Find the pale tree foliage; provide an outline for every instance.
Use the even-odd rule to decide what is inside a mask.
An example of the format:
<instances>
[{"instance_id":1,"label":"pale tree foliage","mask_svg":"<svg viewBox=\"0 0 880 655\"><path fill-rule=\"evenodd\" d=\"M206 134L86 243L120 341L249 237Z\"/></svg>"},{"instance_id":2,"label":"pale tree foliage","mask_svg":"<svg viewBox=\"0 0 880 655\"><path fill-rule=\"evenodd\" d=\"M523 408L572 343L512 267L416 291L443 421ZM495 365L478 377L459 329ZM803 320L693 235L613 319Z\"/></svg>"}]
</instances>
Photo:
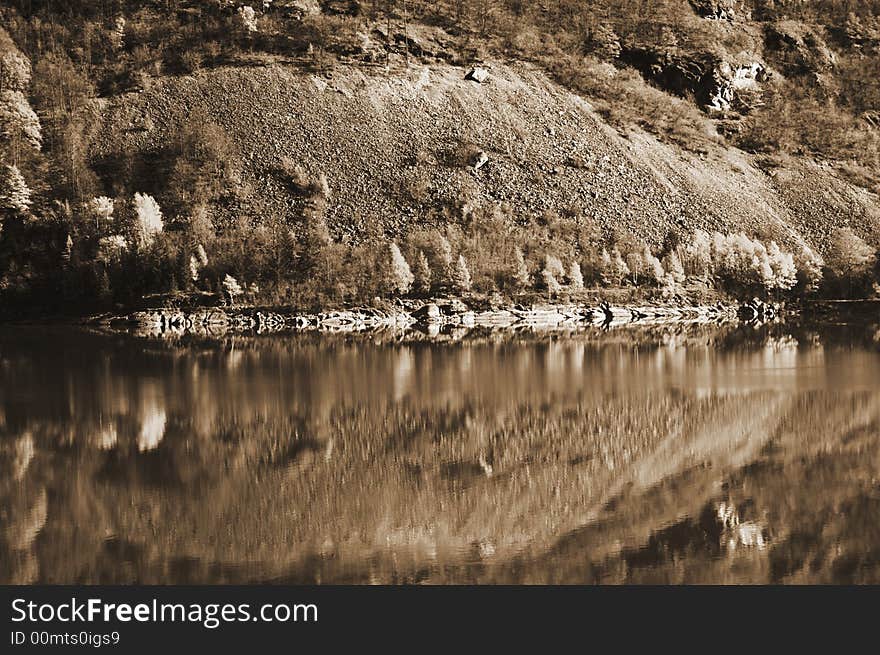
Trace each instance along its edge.
<instances>
[{"instance_id":1,"label":"pale tree foliage","mask_svg":"<svg viewBox=\"0 0 880 655\"><path fill-rule=\"evenodd\" d=\"M29 60L16 46L5 30L0 26L0 91L23 91L28 88L31 78L31 65Z\"/></svg>"},{"instance_id":2,"label":"pale tree foliage","mask_svg":"<svg viewBox=\"0 0 880 655\"><path fill-rule=\"evenodd\" d=\"M794 254L782 250L775 241L771 241L766 250L772 274L768 288L772 289L787 290L793 288L797 282L797 268L795 262ZM765 279L765 287L769 281Z\"/></svg>"},{"instance_id":3,"label":"pale tree foliage","mask_svg":"<svg viewBox=\"0 0 880 655\"><path fill-rule=\"evenodd\" d=\"M136 219L136 233L139 248L147 248L151 246L155 240L156 236L163 231L163 225L162 214L159 206L153 197L147 194L135 193L134 200Z\"/></svg>"},{"instance_id":4,"label":"pale tree foliage","mask_svg":"<svg viewBox=\"0 0 880 655\"><path fill-rule=\"evenodd\" d=\"M27 213L32 203L31 196L31 191L17 166L13 165L4 165L0 176L0 210L5 210L16 214L23 215Z\"/></svg>"},{"instance_id":5,"label":"pale tree foliage","mask_svg":"<svg viewBox=\"0 0 880 655\"><path fill-rule=\"evenodd\" d=\"M517 246L514 250L514 260L511 280L516 288L521 290L529 286L531 278L522 250Z\"/></svg>"},{"instance_id":6,"label":"pale tree foliage","mask_svg":"<svg viewBox=\"0 0 880 655\"><path fill-rule=\"evenodd\" d=\"M96 260L106 265L110 265L118 262L128 250L128 244L125 238L121 235L111 235L99 239L96 256Z\"/></svg>"},{"instance_id":7,"label":"pale tree foliage","mask_svg":"<svg viewBox=\"0 0 880 655\"><path fill-rule=\"evenodd\" d=\"M557 294L561 292L561 285L559 281L564 275L564 268L560 259L552 255L548 254L545 258L545 265L541 272L541 280L543 285L550 294Z\"/></svg>"},{"instance_id":8,"label":"pale tree foliage","mask_svg":"<svg viewBox=\"0 0 880 655\"><path fill-rule=\"evenodd\" d=\"M675 250L672 250L663 258L662 265L666 272L667 277L676 284L682 284L685 280L685 272L680 258Z\"/></svg>"},{"instance_id":9,"label":"pale tree foliage","mask_svg":"<svg viewBox=\"0 0 880 655\"><path fill-rule=\"evenodd\" d=\"M814 291L818 289L823 278L823 270L825 263L822 257L808 246L804 244L801 249L793 255L798 273L798 277L806 291Z\"/></svg>"},{"instance_id":10,"label":"pale tree foliage","mask_svg":"<svg viewBox=\"0 0 880 655\"><path fill-rule=\"evenodd\" d=\"M684 249L684 256L682 262L686 274L702 277L709 275L712 262L712 240L709 234L703 230L698 229Z\"/></svg>"},{"instance_id":11,"label":"pale tree foliage","mask_svg":"<svg viewBox=\"0 0 880 655\"><path fill-rule=\"evenodd\" d=\"M825 262L829 269L835 276L843 278L856 278L866 274L874 262L876 252L850 228L838 228L833 231L826 254Z\"/></svg>"},{"instance_id":12,"label":"pale tree foliage","mask_svg":"<svg viewBox=\"0 0 880 655\"><path fill-rule=\"evenodd\" d=\"M197 282L200 276L200 263L197 257L193 253L190 257L189 263L190 275L192 282Z\"/></svg>"},{"instance_id":13,"label":"pale tree foliage","mask_svg":"<svg viewBox=\"0 0 880 655\"><path fill-rule=\"evenodd\" d=\"M463 255L460 255L458 259L452 268L451 275L451 279L452 287L458 291L470 291L471 287L471 278L467 263Z\"/></svg>"},{"instance_id":14,"label":"pale tree foliage","mask_svg":"<svg viewBox=\"0 0 880 655\"><path fill-rule=\"evenodd\" d=\"M605 249L603 249L600 258L601 274L604 281L612 283L620 284L623 280L630 272L626 262L618 249L614 248L610 253Z\"/></svg>"},{"instance_id":15,"label":"pale tree foliage","mask_svg":"<svg viewBox=\"0 0 880 655\"><path fill-rule=\"evenodd\" d=\"M449 284L454 286L453 278L454 274L454 270L452 248L447 238L441 234L437 233L433 246L435 262L435 268L434 273L438 282L441 286Z\"/></svg>"},{"instance_id":16,"label":"pale tree foliage","mask_svg":"<svg viewBox=\"0 0 880 655\"><path fill-rule=\"evenodd\" d=\"M572 261L569 268L567 277L569 286L571 289L576 291L583 290L584 286L584 280L580 264L576 261Z\"/></svg>"},{"instance_id":17,"label":"pale tree foliage","mask_svg":"<svg viewBox=\"0 0 880 655\"><path fill-rule=\"evenodd\" d=\"M645 265L640 251L634 251L628 253L625 258L626 265L632 277L632 282L635 284L639 284L645 268Z\"/></svg>"},{"instance_id":18,"label":"pale tree foliage","mask_svg":"<svg viewBox=\"0 0 880 655\"><path fill-rule=\"evenodd\" d=\"M2 91L0 95L0 135L9 140L15 140L22 137L33 149L40 150L42 146L42 131L39 119L22 92L18 91Z\"/></svg>"},{"instance_id":19,"label":"pale tree foliage","mask_svg":"<svg viewBox=\"0 0 880 655\"><path fill-rule=\"evenodd\" d=\"M665 272L660 261L651 251L647 245L643 245L641 256L643 264L643 275L649 279L653 284L662 284L665 277Z\"/></svg>"},{"instance_id":20,"label":"pale tree foliage","mask_svg":"<svg viewBox=\"0 0 880 655\"><path fill-rule=\"evenodd\" d=\"M98 196L88 202L89 211L95 216L96 228L100 221L109 222L112 220L115 206L113 199L105 196Z\"/></svg>"},{"instance_id":21,"label":"pale tree foliage","mask_svg":"<svg viewBox=\"0 0 880 655\"><path fill-rule=\"evenodd\" d=\"M247 33L252 34L256 33L258 29L256 13L252 7L248 5L238 8L238 17L241 25Z\"/></svg>"},{"instance_id":22,"label":"pale tree foliage","mask_svg":"<svg viewBox=\"0 0 880 655\"><path fill-rule=\"evenodd\" d=\"M407 262L396 243L390 242L388 250L389 259L387 263L386 276L386 286L393 292L404 294L408 292L412 286L414 281L414 276Z\"/></svg>"},{"instance_id":23,"label":"pale tree foliage","mask_svg":"<svg viewBox=\"0 0 880 655\"><path fill-rule=\"evenodd\" d=\"M197 282L201 275L201 271L208 263L207 253L202 245L198 243L193 254L191 254L189 262L190 276L193 282Z\"/></svg>"},{"instance_id":24,"label":"pale tree foliage","mask_svg":"<svg viewBox=\"0 0 880 655\"><path fill-rule=\"evenodd\" d=\"M208 266L208 257L205 249L202 244L197 244L195 251L195 255L201 267Z\"/></svg>"},{"instance_id":25,"label":"pale tree foliage","mask_svg":"<svg viewBox=\"0 0 880 655\"><path fill-rule=\"evenodd\" d=\"M792 254L781 250L775 242L771 242L768 249L760 240L750 238L742 232L726 235L716 232L712 236L712 261L716 274L734 284L745 287L762 286L768 290L786 290L795 286L797 271Z\"/></svg>"},{"instance_id":26,"label":"pale tree foliage","mask_svg":"<svg viewBox=\"0 0 880 655\"><path fill-rule=\"evenodd\" d=\"M243 294L243 290L237 280L232 276L227 273L222 283L222 285L230 305L234 305L236 298Z\"/></svg>"},{"instance_id":27,"label":"pale tree foliage","mask_svg":"<svg viewBox=\"0 0 880 655\"><path fill-rule=\"evenodd\" d=\"M413 271L414 280L413 289L419 293L426 293L430 292L431 286L431 272L427 256L421 249L417 253Z\"/></svg>"}]
</instances>

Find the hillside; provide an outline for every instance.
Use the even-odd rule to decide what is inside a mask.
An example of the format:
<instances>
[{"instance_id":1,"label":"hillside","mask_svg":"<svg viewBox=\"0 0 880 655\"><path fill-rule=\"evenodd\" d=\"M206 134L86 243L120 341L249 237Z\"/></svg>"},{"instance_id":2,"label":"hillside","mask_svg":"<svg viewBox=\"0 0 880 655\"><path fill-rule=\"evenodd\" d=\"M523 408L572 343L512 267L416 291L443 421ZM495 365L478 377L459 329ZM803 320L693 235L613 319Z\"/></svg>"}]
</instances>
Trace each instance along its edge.
<instances>
[{"instance_id":1,"label":"hillside","mask_svg":"<svg viewBox=\"0 0 880 655\"><path fill-rule=\"evenodd\" d=\"M841 179L832 168L813 161L789 160L765 173L754 157L729 146L698 155L662 142L637 128L623 136L607 125L586 100L556 84L531 65L495 61L488 65L492 75L484 85L465 79L467 69L446 64L417 64L388 72L347 65L323 76L302 71L298 66L273 65L250 68L223 68L159 81L144 92L121 95L103 103L101 123L90 148L97 161L133 160L132 168L138 171L159 160L194 114L207 117L233 138L241 179L232 210L242 215L276 214L295 224L306 200L289 189L279 170L283 156L300 163L310 175L327 174L331 189L327 217L335 234L361 238L374 224L393 235L441 218L438 207L458 219L463 209L508 202L516 219L524 223L549 211L572 211L576 218L596 221L604 232L625 231L659 246L669 230L743 231L791 243L801 239L822 251L832 228L851 224L861 236L872 236L880 213L874 195ZM456 154L468 146L488 153L488 163L477 172ZM153 175L155 191L161 195L162 170ZM217 209L216 221L230 220L225 207ZM139 128L149 116L150 130Z\"/></svg>"}]
</instances>

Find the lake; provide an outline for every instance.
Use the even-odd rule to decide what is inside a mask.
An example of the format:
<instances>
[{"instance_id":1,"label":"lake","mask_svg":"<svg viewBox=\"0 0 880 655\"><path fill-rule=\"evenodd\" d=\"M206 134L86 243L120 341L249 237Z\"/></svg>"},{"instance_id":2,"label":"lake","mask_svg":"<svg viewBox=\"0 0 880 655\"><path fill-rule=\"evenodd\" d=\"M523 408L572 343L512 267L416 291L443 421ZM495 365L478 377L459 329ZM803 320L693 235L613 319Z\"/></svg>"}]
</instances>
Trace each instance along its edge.
<instances>
[{"instance_id":1,"label":"lake","mask_svg":"<svg viewBox=\"0 0 880 655\"><path fill-rule=\"evenodd\" d=\"M27 583L807 583L880 582L880 350L873 330L862 326L779 326L663 327L545 334L478 331L446 342L399 334L351 335L290 334L156 339L62 327L0 327L0 576L3 582Z\"/></svg>"}]
</instances>

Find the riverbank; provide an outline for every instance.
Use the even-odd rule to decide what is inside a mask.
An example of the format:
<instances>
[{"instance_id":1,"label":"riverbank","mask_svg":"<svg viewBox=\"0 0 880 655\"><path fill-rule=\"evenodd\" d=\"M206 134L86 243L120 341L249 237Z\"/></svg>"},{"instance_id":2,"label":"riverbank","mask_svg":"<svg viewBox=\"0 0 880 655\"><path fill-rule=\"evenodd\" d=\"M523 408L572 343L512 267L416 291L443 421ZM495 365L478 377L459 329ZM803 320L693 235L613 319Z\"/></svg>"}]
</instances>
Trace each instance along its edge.
<instances>
[{"instance_id":1,"label":"riverbank","mask_svg":"<svg viewBox=\"0 0 880 655\"><path fill-rule=\"evenodd\" d=\"M286 307L218 307L187 309L169 307L134 312L121 316L102 316L90 320L89 324L151 336L175 335L188 333L221 334L240 332L272 333L302 331L353 332L377 330L421 330L431 336L452 328L524 329L560 329L590 326L611 327L634 324L706 323L739 320L770 320L781 314L783 306L757 300L711 304L612 304L604 301L594 304L560 303L475 307L460 299L437 298L428 300L400 300L388 307L359 307L314 313L300 312Z\"/></svg>"}]
</instances>

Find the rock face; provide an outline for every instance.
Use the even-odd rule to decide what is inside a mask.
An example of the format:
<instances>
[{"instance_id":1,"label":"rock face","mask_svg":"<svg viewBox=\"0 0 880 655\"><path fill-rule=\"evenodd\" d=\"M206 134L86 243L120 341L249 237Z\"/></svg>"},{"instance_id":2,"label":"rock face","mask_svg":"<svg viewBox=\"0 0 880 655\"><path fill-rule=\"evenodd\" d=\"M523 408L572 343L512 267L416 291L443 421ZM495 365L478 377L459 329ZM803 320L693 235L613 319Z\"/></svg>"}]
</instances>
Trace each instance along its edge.
<instances>
[{"instance_id":1,"label":"rock face","mask_svg":"<svg viewBox=\"0 0 880 655\"><path fill-rule=\"evenodd\" d=\"M736 17L735 2L732 0L691 0L690 3L696 13L701 17L714 20L719 20L734 21Z\"/></svg>"},{"instance_id":2,"label":"rock face","mask_svg":"<svg viewBox=\"0 0 880 655\"><path fill-rule=\"evenodd\" d=\"M760 84L769 80L770 74L762 63L756 61L747 64L733 65L726 62L720 63L713 71L712 80L706 105L710 111L726 111L730 109L737 97L738 92L759 90Z\"/></svg>"},{"instance_id":3,"label":"rock face","mask_svg":"<svg viewBox=\"0 0 880 655\"><path fill-rule=\"evenodd\" d=\"M742 63L729 63L709 54L698 57L684 57L642 48L630 48L623 53L622 59L639 69L644 75L666 90L681 96L692 94L702 106L711 111L725 111L730 109L738 92L758 89L760 84L769 80L769 73L763 63L756 59Z\"/></svg>"}]
</instances>

